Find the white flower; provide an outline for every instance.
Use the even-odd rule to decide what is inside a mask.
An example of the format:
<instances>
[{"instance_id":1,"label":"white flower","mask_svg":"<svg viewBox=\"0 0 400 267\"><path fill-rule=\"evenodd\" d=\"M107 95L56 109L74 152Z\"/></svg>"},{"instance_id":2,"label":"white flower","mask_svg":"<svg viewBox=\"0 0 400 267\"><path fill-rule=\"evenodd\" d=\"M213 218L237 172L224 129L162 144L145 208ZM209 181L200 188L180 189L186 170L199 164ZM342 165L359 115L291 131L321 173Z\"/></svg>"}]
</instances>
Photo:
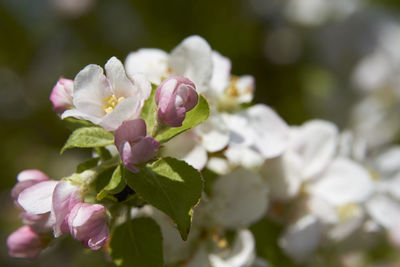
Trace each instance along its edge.
<instances>
[{"instance_id":1,"label":"white flower","mask_svg":"<svg viewBox=\"0 0 400 267\"><path fill-rule=\"evenodd\" d=\"M268 205L268 194L266 186L262 182L261 178L257 173L241 168L218 178L213 185L209 207L211 216L217 225L221 225L227 228L233 229L247 226L261 218L266 212Z\"/></svg>"},{"instance_id":2,"label":"white flower","mask_svg":"<svg viewBox=\"0 0 400 267\"><path fill-rule=\"evenodd\" d=\"M195 36L190 36L183 40L178 46L174 48L170 54L158 49L141 49L135 52L131 52L126 59L125 64L129 77L137 73L140 73L145 75L147 79L156 84L160 83L162 79L173 75L177 75L186 77L193 81L195 84L199 93L203 93L208 88L212 73L212 66L211 49L208 43L204 39L199 36L193 35Z\"/></svg>"},{"instance_id":3,"label":"white flower","mask_svg":"<svg viewBox=\"0 0 400 267\"><path fill-rule=\"evenodd\" d=\"M289 255L292 259L298 263L302 263L306 262L308 258L315 250L319 243L320 239L320 235L321 227L317 219L312 215L307 215L297 220L292 226L287 229L283 235L279 240L279 244L287 255Z\"/></svg>"},{"instance_id":4,"label":"white flower","mask_svg":"<svg viewBox=\"0 0 400 267\"><path fill-rule=\"evenodd\" d=\"M229 148L224 152L230 162L234 164L246 164L246 162L249 158L243 155L251 156L253 161L260 165L263 163L264 159L276 157L283 153L288 143L289 133L289 129L286 123L280 118L278 114L269 107L262 104L257 104L237 114L224 114L223 117L230 131ZM246 166L250 167L254 166Z\"/></svg>"},{"instance_id":5,"label":"white flower","mask_svg":"<svg viewBox=\"0 0 400 267\"><path fill-rule=\"evenodd\" d=\"M286 199L296 196L303 183L313 178L324 170L332 161L336 151L337 145L338 130L336 126L330 122L319 120L312 120L299 127L292 127L290 130L290 135L286 150L280 158L267 160L261 169L264 178L268 184L272 189L273 196L279 199Z\"/></svg>"},{"instance_id":6,"label":"white flower","mask_svg":"<svg viewBox=\"0 0 400 267\"><path fill-rule=\"evenodd\" d=\"M90 121L101 126L107 130L116 130L124 121L138 118L145 100L149 97L151 90L150 84L142 75L136 74L128 78L121 62L113 56L106 64L105 67L107 77L104 75L101 67L97 65L89 65L79 72L74 81L74 88L73 103L75 108L64 112L61 118L73 117Z\"/></svg>"}]
</instances>

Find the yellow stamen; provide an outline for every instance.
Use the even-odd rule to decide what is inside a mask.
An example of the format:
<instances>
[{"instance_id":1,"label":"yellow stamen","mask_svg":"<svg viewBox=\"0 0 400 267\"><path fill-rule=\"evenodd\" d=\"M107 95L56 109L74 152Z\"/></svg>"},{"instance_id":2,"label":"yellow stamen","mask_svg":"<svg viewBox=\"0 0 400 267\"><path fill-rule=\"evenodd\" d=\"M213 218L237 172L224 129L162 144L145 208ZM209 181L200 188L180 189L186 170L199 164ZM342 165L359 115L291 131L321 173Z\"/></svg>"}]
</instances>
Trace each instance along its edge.
<instances>
[{"instance_id":1,"label":"yellow stamen","mask_svg":"<svg viewBox=\"0 0 400 267\"><path fill-rule=\"evenodd\" d=\"M117 98L113 93L106 98L103 99L103 109L107 114L113 111L116 106L126 98L122 97Z\"/></svg>"},{"instance_id":2,"label":"yellow stamen","mask_svg":"<svg viewBox=\"0 0 400 267\"><path fill-rule=\"evenodd\" d=\"M357 204L353 203L347 203L336 208L339 218L340 221L345 221L355 216L359 213L361 212L360 209L360 208Z\"/></svg>"}]
</instances>

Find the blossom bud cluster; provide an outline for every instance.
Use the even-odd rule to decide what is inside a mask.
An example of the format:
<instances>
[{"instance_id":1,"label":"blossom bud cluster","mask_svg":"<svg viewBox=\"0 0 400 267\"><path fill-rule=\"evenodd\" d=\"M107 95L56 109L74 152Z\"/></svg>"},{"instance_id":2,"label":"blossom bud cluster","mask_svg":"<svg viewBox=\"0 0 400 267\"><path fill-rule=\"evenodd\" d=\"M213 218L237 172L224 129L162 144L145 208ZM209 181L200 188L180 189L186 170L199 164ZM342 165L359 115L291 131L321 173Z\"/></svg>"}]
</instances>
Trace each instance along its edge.
<instances>
[{"instance_id":1,"label":"blossom bud cluster","mask_svg":"<svg viewBox=\"0 0 400 267\"><path fill-rule=\"evenodd\" d=\"M57 237L63 234L69 233L76 239L80 241L87 247L95 250L103 246L108 239L110 234L107 224L107 219L104 206L95 204L82 203L83 199L83 195L82 188L73 184L69 181L57 181L49 179L46 174L38 170L26 170L19 173L18 177L18 183L13 187L12 194L16 205L24 210L21 217L25 225L17 230L9 236L7 242L10 256L24 258L33 259L37 257L42 249L46 247L52 236Z\"/></svg>"},{"instance_id":2,"label":"blossom bud cluster","mask_svg":"<svg viewBox=\"0 0 400 267\"><path fill-rule=\"evenodd\" d=\"M51 239L68 233L86 247L95 250L105 245L110 237L110 228L115 229L122 224L143 216L153 218L161 228L165 264L173 266L268 266L268 260L257 254L257 239L253 235L254 229L261 230L267 236L274 231L274 247L289 260L299 264L308 264L314 257L323 259L323 247L338 246L350 240L362 239L366 233L385 232L392 244L400 247L400 194L396 188L400 177L399 148L395 147L372 157L367 147L363 146L363 138L346 131L342 131L332 122L314 119L297 126L288 125L272 108L264 104L251 105L255 88L255 80L251 75L232 76L230 60L211 48L205 40L198 36L189 36L169 53L158 49L141 49L129 54L124 64L113 56L103 67L91 64L80 71L73 80L60 79L49 96L55 112L64 120L74 118L92 126L80 128L71 134L78 147L94 148L94 166L88 167L86 175L78 172L60 181L52 180L39 170L28 170L21 172L11 193L16 205L24 210L21 216L24 225L8 237L9 254L14 257L35 258ZM183 241L181 227L175 216L188 216L192 224L187 241ZM198 177L199 195L188 210L178 210L188 203L179 202L191 193ZM108 184L99 191L95 186L97 177L114 168ZM209 119L201 124L189 125L205 113ZM172 158L181 165L160 165L160 161ZM188 173L177 175L176 166L183 166ZM203 114L198 106L208 105ZM79 133L91 133L80 139ZM111 214L106 209L116 211Z\"/></svg>"}]
</instances>

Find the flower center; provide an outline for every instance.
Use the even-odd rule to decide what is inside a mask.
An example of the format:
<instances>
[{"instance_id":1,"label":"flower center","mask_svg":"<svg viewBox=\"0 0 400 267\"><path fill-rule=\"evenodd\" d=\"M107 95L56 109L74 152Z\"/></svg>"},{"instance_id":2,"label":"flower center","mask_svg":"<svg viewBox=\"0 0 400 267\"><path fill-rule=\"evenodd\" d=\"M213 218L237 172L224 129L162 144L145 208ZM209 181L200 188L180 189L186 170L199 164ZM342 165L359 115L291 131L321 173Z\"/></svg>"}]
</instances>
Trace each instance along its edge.
<instances>
[{"instance_id":1,"label":"flower center","mask_svg":"<svg viewBox=\"0 0 400 267\"><path fill-rule=\"evenodd\" d=\"M103 109L107 114L113 111L116 106L126 98L122 97L117 98L114 94L110 94L107 98L105 98L102 100L103 104Z\"/></svg>"},{"instance_id":2,"label":"flower center","mask_svg":"<svg viewBox=\"0 0 400 267\"><path fill-rule=\"evenodd\" d=\"M345 221L352 218L361 212L360 208L357 204L353 203L347 203L336 208L339 218L340 221Z\"/></svg>"}]
</instances>

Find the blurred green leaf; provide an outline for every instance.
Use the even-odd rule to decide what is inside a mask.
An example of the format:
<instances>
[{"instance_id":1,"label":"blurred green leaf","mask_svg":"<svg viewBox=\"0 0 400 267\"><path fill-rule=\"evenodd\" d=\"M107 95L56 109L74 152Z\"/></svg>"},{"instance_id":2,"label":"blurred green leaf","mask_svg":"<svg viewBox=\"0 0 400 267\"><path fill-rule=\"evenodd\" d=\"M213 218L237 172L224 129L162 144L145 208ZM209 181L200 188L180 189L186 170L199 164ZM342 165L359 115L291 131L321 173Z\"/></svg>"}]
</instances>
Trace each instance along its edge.
<instances>
[{"instance_id":1,"label":"blurred green leaf","mask_svg":"<svg viewBox=\"0 0 400 267\"><path fill-rule=\"evenodd\" d=\"M112 230L109 248L109 252L112 259L117 266L126 267L136 266L157 267L163 267L162 237L160 228L154 220L150 218L136 218L121 225Z\"/></svg>"}]
</instances>

